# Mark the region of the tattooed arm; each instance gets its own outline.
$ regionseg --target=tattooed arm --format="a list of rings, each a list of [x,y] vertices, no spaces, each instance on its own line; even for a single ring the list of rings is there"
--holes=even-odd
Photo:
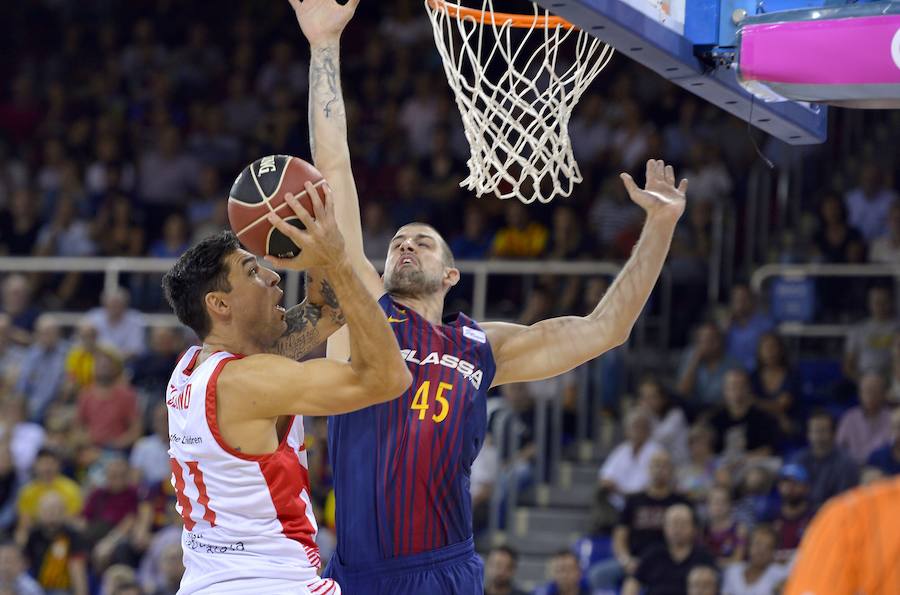
[[[296,360],[301,359],[344,325],[345,321],[334,290],[325,278],[314,272],[306,272],[306,289],[307,295],[303,302],[287,310],[285,314],[286,330],[270,352]]]

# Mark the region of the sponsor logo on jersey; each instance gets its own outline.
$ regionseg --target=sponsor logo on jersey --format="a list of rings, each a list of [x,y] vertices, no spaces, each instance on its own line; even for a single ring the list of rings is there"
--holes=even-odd
[[[391,323],[400,323],[405,322],[408,320],[407,318],[399,319],[392,316],[388,316],[388,322]]]
[[[419,359],[416,350],[402,349],[401,353],[405,361],[416,364],[420,366],[429,365],[439,365],[459,371],[463,376],[471,382],[476,389],[480,388],[483,377],[483,372],[475,367],[472,363],[454,356],[446,354],[441,355],[436,352],[432,352],[423,358]]]
[[[180,392],[175,386],[170,384],[166,404],[168,406],[178,410],[185,410],[189,408],[191,399],[191,385],[189,384]]]
[[[486,336],[484,332],[480,330],[469,327],[463,327],[463,333],[464,337],[468,338],[474,341],[481,343],[486,343]]]

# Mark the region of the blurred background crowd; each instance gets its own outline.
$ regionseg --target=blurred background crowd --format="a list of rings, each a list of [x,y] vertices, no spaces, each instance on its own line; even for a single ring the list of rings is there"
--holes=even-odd
[[[801,149],[763,141],[762,150],[779,166],[801,173],[789,190],[790,209],[767,209],[773,234],[763,250],[747,250],[749,193],[776,204],[779,189],[753,186],[761,161],[746,125],[622,58],[615,59],[576,109],[569,131],[585,180],[572,197],[546,206],[471,197],[459,189],[469,149],[423,12],[416,3],[362,3],[343,43],[343,73],[355,170],[370,257],[383,260],[394,228],[413,219],[434,222],[460,259],[625,260],[641,229],[641,210],[630,202],[616,174],[629,170],[638,180],[644,160],[661,156],[690,180],[689,208],[676,234],[669,263],[673,291],[664,344],[648,346],[654,357],[637,357],[624,348],[557,380],[506,387],[491,398],[491,411],[511,411],[520,447],[512,454],[488,441],[472,472],[478,536],[488,532],[486,509],[499,490],[536,484],[535,453],[546,447],[534,405],[551,397],[563,405],[565,442],[573,437],[576,394],[587,392],[598,413],[592,424],[601,457],[590,511],[591,525],[577,542],[550,558],[547,593],[611,592],[635,579],[650,593],[678,577],[731,594],[776,592],[809,519],[826,500],[852,486],[900,471],[900,338],[892,277],[862,283],[827,280],[757,295],[748,281],[753,268],[766,262],[900,263],[900,203],[897,199],[899,113],[832,113],[830,143]],[[0,5],[4,59],[0,66],[0,255],[12,257],[177,256],[198,239],[227,226],[226,201],[231,181],[246,163],[273,152],[309,158],[306,106],[308,52],[288,3],[67,0],[37,0]],[[144,314],[166,311],[157,275],[125,274],[120,288],[106,290],[100,273],[3,273],[0,290],[0,594],[163,595],[175,593],[181,573],[180,526],[170,482],[164,389],[179,353],[195,339],[178,328],[147,325]],[[608,278],[577,279],[545,275],[520,283],[493,284],[487,313],[528,323],[553,315],[587,313],[608,288]],[[313,481],[325,559],[333,546],[330,483],[323,420],[307,420]],[[799,321],[849,324],[844,337],[816,343],[814,361],[778,333],[785,303],[799,301]],[[518,552],[506,545],[489,551],[486,590],[491,595],[519,592],[513,582]],[[722,231],[724,212],[739,240],[724,257],[731,273],[710,286],[712,254]],[[470,307],[471,281],[465,280],[449,297],[452,307]],[[74,328],[52,313],[84,312]]]

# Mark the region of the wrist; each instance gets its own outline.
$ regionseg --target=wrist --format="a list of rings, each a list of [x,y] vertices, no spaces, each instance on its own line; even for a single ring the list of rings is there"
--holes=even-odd
[[[646,212],[646,226],[654,226],[662,228],[670,228],[673,230],[684,211],[664,206],[662,206]]]
[[[338,47],[340,43],[341,36],[339,35],[327,37],[313,41],[310,41],[310,47],[312,51],[326,49],[332,49]]]

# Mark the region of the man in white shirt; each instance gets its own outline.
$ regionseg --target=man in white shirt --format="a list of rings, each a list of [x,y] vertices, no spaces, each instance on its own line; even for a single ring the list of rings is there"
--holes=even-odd
[[[881,172],[877,165],[871,163],[864,166],[860,176],[860,182],[858,187],[848,192],[845,197],[845,203],[848,213],[848,223],[860,231],[866,241],[870,242],[887,231],[888,214],[896,199],[896,194],[884,185]]]
[[[600,487],[612,493],[611,501],[620,508],[623,501],[623,496],[639,492],[648,487],[650,462],[655,453],[661,451],[661,447],[650,439],[652,428],[652,420],[645,411],[638,409],[630,413],[626,420],[626,441],[615,448],[607,458],[599,472]]]
[[[774,561],[777,535],[771,527],[766,525],[757,525],[751,533],[749,545],[749,557],[747,562],[740,562],[729,565],[724,574],[722,594],[727,595],[770,595],[777,592],[789,575],[789,567],[784,564],[779,564]]]
[[[144,352],[146,348],[145,327],[141,314],[135,310],[128,308],[130,295],[124,288],[118,287],[103,293],[103,306],[92,310],[86,315],[87,321],[97,329],[99,342],[113,347],[127,359],[131,358]]]

